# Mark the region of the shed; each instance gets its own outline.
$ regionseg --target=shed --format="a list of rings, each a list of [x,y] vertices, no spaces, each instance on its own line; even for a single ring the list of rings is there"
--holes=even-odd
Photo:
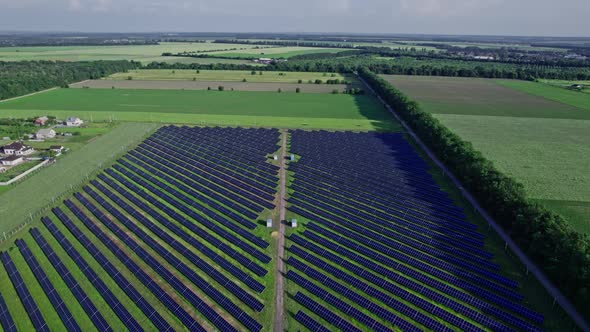
[[[291,222],[291,227],[293,228],[297,228],[297,219],[292,219]]]
[[[266,223],[267,227],[268,228],[272,228],[273,226],[273,220],[271,219],[267,219]]]

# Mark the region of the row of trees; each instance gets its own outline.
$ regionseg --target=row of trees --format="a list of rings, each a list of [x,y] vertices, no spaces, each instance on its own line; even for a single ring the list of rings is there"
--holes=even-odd
[[[71,62],[36,61],[6,62],[0,62],[0,100],[14,97],[58,86],[64,87],[71,83],[89,79],[95,79],[107,76],[117,72],[124,72],[141,66],[140,62],[120,61]]]
[[[382,59],[367,55],[334,57],[330,56],[313,59],[291,59],[285,62],[278,62],[262,67],[256,67],[246,64],[183,64],[151,63],[145,68],[154,69],[209,69],[232,70],[281,71],[327,72],[351,73],[364,66],[374,72],[384,74],[414,75],[437,76],[466,77],[496,78],[530,80],[539,79],[584,80],[590,80],[590,67],[566,67],[523,64],[514,64],[443,59],[418,58],[414,57],[403,57],[392,59]]]
[[[488,160],[468,142],[464,141],[441,123],[429,113],[422,110],[416,102],[411,100],[389,83],[365,67],[358,72],[395,110],[460,180],[479,202],[503,227],[520,247],[571,300],[584,316],[590,317],[590,241],[588,237],[573,230],[565,219],[527,198],[524,188],[520,183],[502,173]]]

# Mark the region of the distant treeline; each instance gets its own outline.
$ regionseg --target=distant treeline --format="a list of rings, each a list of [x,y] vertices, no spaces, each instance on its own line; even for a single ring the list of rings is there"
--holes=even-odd
[[[496,78],[530,80],[539,79],[590,80],[590,67],[566,67],[525,64],[511,64],[482,61],[474,61],[405,57],[382,59],[367,55],[351,55],[345,56],[341,54],[349,51],[345,51],[334,54],[312,54],[293,57],[287,61],[274,63],[267,66],[254,66],[247,64],[173,64],[156,62],[146,65],[147,69],[190,69],[251,70],[321,72],[353,73],[362,67],[367,67],[373,72],[385,74],[463,77]]]
[[[422,110],[419,105],[389,83],[368,69],[362,68],[358,72],[412,128],[421,139],[458,178],[461,182],[477,200],[502,226],[519,246],[544,272],[552,281],[577,307],[584,316],[590,317],[590,241],[588,237],[575,231],[565,219],[527,198],[524,187],[512,178],[500,172],[497,168],[469,143],[465,141],[442,124],[429,113]]]
[[[140,63],[131,61],[106,61],[84,62],[64,62],[42,61],[0,62],[0,100],[19,96],[54,87],[66,87],[68,84],[88,79],[95,79],[107,76],[117,72],[123,72],[140,67]]]
[[[254,40],[234,39],[221,39],[212,41],[215,43],[236,44],[257,45],[287,46],[315,47],[324,48],[354,48],[354,46],[350,44],[340,44],[333,42],[302,41],[296,40],[260,40],[252,41]]]

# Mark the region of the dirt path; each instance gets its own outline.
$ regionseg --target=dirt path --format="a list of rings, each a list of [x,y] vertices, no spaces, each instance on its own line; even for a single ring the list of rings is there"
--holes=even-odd
[[[280,213],[278,243],[277,267],[276,276],[276,291],[275,289],[276,297],[274,328],[274,332],[280,332],[284,331],[285,313],[284,301],[285,285],[285,277],[286,271],[284,261],[285,230],[286,208],[286,178],[287,136],[287,129],[282,129],[282,142],[280,170],[279,174],[280,178],[280,201],[279,203]]]
[[[27,97],[34,95],[43,93],[58,89],[60,88],[58,87],[54,87],[52,88],[51,88],[39,91],[24,95],[10,98],[2,100],[0,100],[0,103],[19,99]]]

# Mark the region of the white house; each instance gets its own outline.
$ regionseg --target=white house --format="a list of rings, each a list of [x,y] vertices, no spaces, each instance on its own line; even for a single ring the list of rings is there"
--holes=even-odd
[[[5,166],[14,166],[23,163],[24,161],[23,157],[19,155],[20,156],[15,155],[11,155],[0,160],[1,164]]]
[[[34,152],[34,150],[31,146],[25,145],[19,142],[14,142],[12,143],[4,146],[3,149],[4,154],[11,155],[28,155]]]
[[[52,129],[40,129],[36,134],[36,138],[39,139],[48,139],[53,138],[56,136],[56,132]]]
[[[84,123],[80,118],[74,117],[68,117],[65,122],[66,126],[69,127],[78,127]]]

